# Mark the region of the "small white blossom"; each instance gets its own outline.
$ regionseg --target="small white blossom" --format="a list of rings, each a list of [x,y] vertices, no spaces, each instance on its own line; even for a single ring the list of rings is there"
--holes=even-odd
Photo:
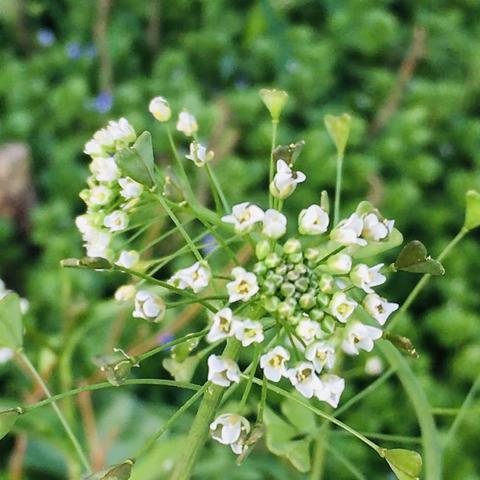
[[[281,378],[287,376],[287,370],[285,364],[290,358],[290,354],[283,346],[277,346],[260,357],[260,365],[266,378],[271,381],[276,382],[280,381]]]
[[[250,431],[250,424],[247,419],[239,415],[227,413],[219,416],[210,424],[210,431],[213,439],[225,445],[229,445],[234,453],[238,454],[242,453],[245,447],[245,441]]]
[[[149,104],[149,111],[158,121],[163,122],[167,122],[171,117],[171,109],[168,102],[165,98],[161,96],[157,96],[152,99]]]
[[[122,117],[117,121],[110,121],[106,127],[108,132],[112,137],[115,142],[117,147],[121,147],[126,146],[136,140],[136,135],[135,131],[133,127],[128,121],[128,120]]]
[[[176,129],[181,132],[190,137],[191,136],[198,131],[198,125],[195,117],[191,114],[185,110],[184,110],[179,113],[178,119],[176,125]]]
[[[358,355],[360,350],[364,350],[369,352],[373,349],[375,340],[381,338],[383,331],[377,328],[362,324],[361,322],[353,322],[347,326],[345,339],[342,344],[342,347],[345,352],[350,355]]]
[[[385,276],[379,272],[384,264],[382,263],[370,268],[364,264],[359,264],[354,267],[350,274],[350,278],[352,282],[356,287],[360,288],[367,293],[373,293],[373,287],[383,284],[386,280]]]
[[[379,241],[387,238],[393,229],[394,224],[394,220],[385,220],[381,221],[375,213],[371,213],[363,216],[363,227],[362,231],[361,236],[367,240]]]
[[[311,320],[307,318],[308,319],[301,319],[296,328],[296,332],[299,337],[308,345],[317,338],[320,338],[322,334],[322,331],[319,323]]]
[[[127,302],[131,300],[135,297],[136,293],[136,289],[135,289],[134,285],[122,285],[115,291],[114,296],[115,300],[118,302],[122,303]]]
[[[284,235],[286,231],[287,225],[287,219],[285,215],[278,211],[274,209],[269,209],[265,211],[263,219],[263,226],[262,233],[268,238],[273,239],[277,239]]]
[[[138,252],[134,250],[129,250],[131,251],[122,251],[119,256],[118,260],[115,263],[115,264],[125,268],[130,269],[135,266],[138,262],[140,258],[140,256]]]
[[[327,213],[318,205],[313,204],[306,209],[304,209],[300,212],[298,221],[299,225],[299,232],[303,235],[317,235],[322,234],[326,232],[329,224],[329,217]]]
[[[121,188],[120,193],[121,196],[126,199],[130,199],[139,197],[143,192],[143,185],[139,183],[128,177],[119,178],[118,182]]]
[[[372,376],[377,376],[381,374],[383,372],[384,368],[383,362],[380,357],[376,356],[373,356],[367,359],[365,366],[365,373]]]
[[[197,167],[203,167],[206,163],[211,161],[214,157],[214,152],[209,150],[203,145],[196,141],[190,142],[190,153],[185,157],[194,162]]]
[[[234,332],[235,336],[242,344],[242,346],[247,347],[254,343],[260,343],[264,341],[263,327],[261,323],[257,321],[255,321],[248,319],[242,320],[238,320],[234,321]]]
[[[338,275],[344,275],[349,273],[352,267],[352,259],[349,255],[341,253],[332,256],[328,259],[326,263],[330,273]]]
[[[103,185],[99,185],[94,187],[89,190],[88,201],[89,205],[101,206],[106,205],[112,199],[113,193],[110,188]]]
[[[97,142],[100,146],[106,148],[104,149],[110,150],[114,148],[115,146],[115,140],[110,132],[105,128],[103,128],[99,130],[93,135],[93,140]]]
[[[234,332],[233,329],[233,325],[234,319],[232,310],[227,307],[218,311],[213,317],[213,322],[209,332],[206,338],[208,342],[213,343],[219,340],[229,337],[233,336]]]
[[[348,297],[345,293],[341,292],[336,292],[333,296],[330,302],[329,307],[331,314],[338,320],[343,323],[345,323],[357,306],[357,302]]]
[[[344,379],[336,375],[330,374],[325,374],[320,379],[320,386],[315,392],[315,396],[320,400],[326,402],[335,408],[337,407],[341,396],[343,392],[345,387],[345,383]]]
[[[296,367],[288,369],[287,375],[291,383],[301,395],[307,398],[312,398],[316,391],[320,386],[320,381],[315,372],[313,364],[309,362],[301,362]]]
[[[84,149],[84,153],[92,157],[96,157],[100,156],[105,155],[105,152],[101,145],[96,140],[92,139],[85,144]]]
[[[307,346],[305,353],[305,358],[313,363],[314,367],[317,372],[321,372],[324,368],[329,369],[333,368],[335,360],[335,350],[334,346],[328,343],[324,342],[316,342]]]
[[[128,225],[128,217],[126,213],[120,210],[116,210],[110,214],[105,216],[103,224],[112,232],[117,232],[122,231],[126,229]]]
[[[207,263],[203,261],[199,261],[189,267],[182,269],[177,272],[169,279],[168,283],[180,289],[191,288],[194,293],[198,293],[207,287],[211,279],[211,270]]]
[[[363,246],[367,244],[365,239],[360,238],[363,228],[363,220],[354,212],[349,218],[343,220],[334,228],[330,234],[330,239],[342,245],[348,246],[351,245],[359,245]]]
[[[112,182],[118,179],[120,175],[120,171],[113,157],[98,157],[94,158],[90,164],[90,169],[93,175],[97,181],[102,182]]]
[[[400,307],[397,303],[389,302],[384,298],[374,293],[371,293],[366,296],[363,301],[363,306],[367,312],[376,320],[377,320],[380,325],[384,325],[390,315]]]
[[[296,188],[297,184],[304,182],[306,178],[303,172],[297,171],[293,171],[289,165],[283,160],[278,160],[276,165],[277,171],[270,185],[270,192],[275,198],[284,199],[291,195]]]
[[[107,231],[93,228],[83,235],[86,242],[84,245],[87,251],[87,255],[91,257],[102,257],[106,258],[107,250],[111,240],[111,234]]]
[[[223,222],[233,224],[237,233],[247,233],[253,229],[255,223],[263,221],[264,213],[262,209],[255,205],[248,202],[243,202],[232,207],[232,214],[221,217]]]
[[[246,301],[248,300],[257,293],[259,289],[256,276],[252,273],[247,271],[241,267],[235,267],[232,271],[232,275],[234,280],[226,284],[226,286],[229,296],[229,304],[239,300]]]
[[[165,302],[161,298],[154,294],[145,290],[140,290],[136,293],[135,300],[135,309],[133,313],[133,317],[138,318],[142,318],[156,323],[161,321],[166,311],[166,307]]]
[[[240,379],[240,371],[238,365],[232,359],[214,355],[210,355],[208,359],[208,365],[209,369],[208,376],[208,380],[217,385],[224,387],[228,387],[232,382],[239,383]]]

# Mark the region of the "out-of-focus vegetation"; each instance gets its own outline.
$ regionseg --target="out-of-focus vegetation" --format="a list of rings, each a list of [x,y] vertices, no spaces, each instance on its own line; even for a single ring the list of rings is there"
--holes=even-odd
[[[121,278],[60,270],[59,259],[82,254],[73,218],[83,210],[78,195],[88,174],[82,145],[109,119],[125,115],[138,131],[158,129],[147,110],[149,98],[163,94],[176,109],[187,106],[197,117],[216,154],[218,174],[232,201],[259,198],[266,181],[271,125],[257,94],[260,87],[273,86],[287,90],[291,96],[279,133],[279,142],[306,140],[300,166],[310,179],[289,201],[292,211],[317,200],[322,189],[334,190],[333,150],[322,124],[323,114],[350,111],[354,116],[352,136],[345,160],[345,215],[365,195],[395,222],[408,239],[421,238],[433,255],[439,252],[463,224],[465,190],[480,186],[480,65],[478,3],[472,0],[431,2],[358,0],[334,1],[293,0],[221,1],[114,1],[0,0],[0,143],[23,142],[31,149],[32,186],[23,201],[33,202],[33,207],[10,212],[0,219],[0,278],[30,300],[26,342],[55,392],[66,390],[95,375],[91,357],[119,345],[127,347],[148,339],[154,332],[135,323],[109,299]],[[445,263],[446,277],[432,281],[397,329],[413,339],[421,358],[412,364],[433,407],[457,408],[479,374],[480,356],[479,272],[478,237],[469,236]],[[183,399],[182,395],[154,387],[127,388],[94,394],[98,439],[92,446],[97,464],[112,464],[127,457]],[[0,441],[0,478],[7,478],[22,462],[26,479],[65,479],[70,447],[60,437],[56,418],[47,408],[18,422],[16,434]],[[418,436],[417,419],[400,384],[393,378],[344,417],[360,431]],[[232,470],[234,460],[227,450],[210,444],[198,467],[198,478],[222,478],[227,470],[232,478],[245,480],[305,478],[259,446],[241,469]],[[444,451],[444,476],[453,480],[472,480],[480,478],[478,400]],[[169,478],[167,472],[191,420],[187,415],[135,471],[135,479]],[[39,397],[13,362],[0,364],[1,406]],[[371,479],[387,477],[379,460],[356,441],[334,433],[331,442]],[[84,419],[77,426],[88,438],[89,397],[64,403],[68,417]],[[387,298],[401,303],[418,278],[400,272]],[[350,479],[351,475],[333,455],[328,460],[325,478]],[[157,360],[142,365],[142,376],[167,376]],[[453,416],[437,415],[438,426],[446,432]],[[166,152],[167,142],[159,133],[155,138],[157,152]],[[360,375],[356,387],[366,386],[373,378]]]

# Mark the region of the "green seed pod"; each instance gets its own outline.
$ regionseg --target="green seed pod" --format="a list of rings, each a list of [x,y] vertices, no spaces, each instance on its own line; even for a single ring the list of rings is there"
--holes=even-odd
[[[333,292],[334,282],[334,277],[328,274],[322,274],[319,281],[319,287],[322,292],[326,294],[330,294]]]
[[[323,293],[318,293],[316,297],[316,301],[318,306],[324,307],[328,306],[328,305],[330,301],[330,297],[327,295]]]
[[[280,290],[281,294],[286,297],[290,297],[294,295],[295,291],[296,290],[294,285],[292,283],[286,282],[281,285]]]
[[[281,257],[275,252],[270,252],[266,257],[264,261],[264,262],[267,267],[272,269],[278,266],[281,262]]]
[[[299,291],[303,293],[307,291],[309,284],[309,280],[305,277],[300,277],[299,279],[295,281],[295,288]]]
[[[271,313],[275,312],[278,308],[280,303],[280,301],[277,297],[271,296],[269,297],[268,297],[264,300],[263,305],[265,309],[266,310]]]
[[[309,312],[309,317],[314,321],[321,321],[325,315],[323,311],[317,308],[315,308]]]
[[[299,300],[299,304],[302,309],[307,311],[312,309],[315,305],[316,304],[314,296],[308,293],[306,293],[301,296]]]
[[[261,260],[265,259],[268,255],[270,253],[271,253],[270,243],[268,240],[264,239],[259,241],[256,246],[255,252],[258,259]]]
[[[288,260],[293,263],[296,264],[298,264],[302,262],[303,260],[303,254],[300,252],[296,252],[298,253],[293,253],[288,255]]]
[[[283,246],[284,253],[288,255],[301,252],[302,248],[301,243],[298,239],[292,238],[291,238],[287,240]]]

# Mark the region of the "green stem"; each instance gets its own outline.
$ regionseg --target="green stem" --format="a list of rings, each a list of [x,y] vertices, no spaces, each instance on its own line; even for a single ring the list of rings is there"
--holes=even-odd
[[[254,376],[260,359],[261,349],[257,347],[250,372],[244,392],[242,396],[238,410],[241,414],[245,407],[248,397],[250,393],[253,381]]]
[[[315,439],[315,444],[314,449],[312,469],[310,473],[310,480],[322,480],[324,473],[326,457],[326,450],[328,446],[328,438],[330,434],[329,422],[324,422],[319,431]]]
[[[200,452],[206,442],[209,430],[209,426],[213,419],[218,406],[221,400],[225,390],[223,387],[216,385],[210,385],[205,394],[192,425],[187,439],[185,444],[189,448],[185,448],[175,467],[171,480],[187,480],[191,478],[195,463]],[[239,354],[241,345],[237,340],[230,339],[224,351],[223,356],[228,358],[235,359]]]
[[[215,174],[208,163],[204,165],[206,169],[217,206],[217,212],[220,212],[221,206],[225,212],[229,212],[230,208],[223,191],[217,178]]]
[[[278,121],[272,121],[272,131],[271,152],[270,157],[269,180],[269,187],[274,177],[275,166],[274,159],[274,151],[276,143],[277,129],[278,125]],[[275,201],[272,195],[269,193],[269,205],[272,209]]]
[[[84,468],[88,473],[92,470],[86,456],[79,442],[67,421],[55,400],[51,400],[50,400],[52,407],[56,414],[75,449],[80,460]],[[18,354],[25,364],[34,379],[38,384],[48,398],[51,399],[52,396],[46,384],[27,356],[22,351]]]
[[[343,154],[338,154],[337,156],[336,185],[335,189],[334,210],[334,219],[333,226],[336,226],[339,220],[340,212],[340,205],[341,195],[343,168]]]

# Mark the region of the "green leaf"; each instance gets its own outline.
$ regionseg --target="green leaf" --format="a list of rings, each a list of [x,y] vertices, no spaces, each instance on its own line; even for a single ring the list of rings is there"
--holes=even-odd
[[[22,316],[20,306],[20,300],[18,295],[14,293],[8,293],[0,302],[0,348],[10,348],[15,351],[21,347],[23,343],[23,331]]]
[[[400,245],[403,241],[403,236],[400,231],[394,228],[386,240],[380,241],[369,241],[368,245],[362,247],[354,246],[349,249],[349,253],[356,259],[361,259],[371,257],[392,249]]]
[[[469,190],[466,194],[466,209],[464,226],[467,230],[471,230],[479,226],[480,226],[480,193],[474,190]]]
[[[345,113],[340,116],[325,115],[324,120],[327,130],[337,149],[338,156],[343,156],[346,146],[350,132],[351,118],[349,114]]]
[[[146,131],[140,135],[135,143],[131,148],[127,147],[118,152],[115,156],[115,160],[122,171],[125,175],[142,184],[150,188],[155,185],[154,168],[154,161],[151,134]]]
[[[288,447],[287,452],[285,455],[286,457],[296,469],[303,473],[308,472],[311,468],[311,460],[310,451],[311,439],[305,439],[293,441],[288,443]]]
[[[194,356],[188,357],[184,360],[180,362],[172,358],[168,358],[163,360],[162,364],[165,369],[169,372],[176,381],[186,382],[190,381],[194,373],[199,361],[199,357],[195,355]]]
[[[302,433],[308,434],[316,430],[317,426],[315,420],[315,415],[309,410],[305,407],[294,401],[289,399],[285,399],[281,404],[281,410],[283,415],[287,418],[289,422],[293,425]]]
[[[100,472],[87,476],[85,480],[127,480],[130,478],[134,461],[129,459],[122,463],[114,465]]]
[[[7,410],[0,411],[0,440],[6,436],[10,432],[17,420],[21,413],[19,409],[12,408]]]
[[[429,274],[439,276],[444,274],[445,272],[443,265],[438,261],[433,259],[429,256],[427,256],[427,251],[423,243],[417,240],[415,240],[410,242],[403,248],[393,266],[398,270],[403,270],[409,272],[416,273]]]
[[[404,449],[392,449],[386,451],[385,458],[392,470],[399,480],[418,480],[422,469],[422,458],[417,452]]]

